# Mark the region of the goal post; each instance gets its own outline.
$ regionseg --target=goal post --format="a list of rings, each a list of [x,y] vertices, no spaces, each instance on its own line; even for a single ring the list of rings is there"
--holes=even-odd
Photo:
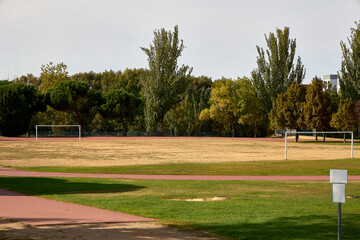
[[[353,131],[318,131],[304,132],[292,131],[288,133],[291,134],[307,134],[311,135],[322,134],[351,134],[351,158],[353,158]],[[287,143],[288,131],[285,131],[285,160],[287,160]]]
[[[81,140],[81,125],[37,125],[35,126],[36,134],[36,142],[38,139],[38,128],[41,127],[77,127],[78,129],[78,139]]]

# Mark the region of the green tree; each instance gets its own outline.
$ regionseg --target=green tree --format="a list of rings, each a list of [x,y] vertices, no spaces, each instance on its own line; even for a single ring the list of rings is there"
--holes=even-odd
[[[360,99],[360,22],[355,22],[356,26],[355,28],[351,28],[351,35],[349,39],[348,37],[349,48],[342,40],[340,44],[342,51],[342,57],[341,70],[339,76],[339,80],[341,92],[343,98],[350,98],[355,101]]]
[[[41,111],[45,111],[45,107],[44,96],[38,93],[34,86],[22,84],[6,82],[1,81],[0,88],[0,133],[5,136],[17,136],[21,135],[25,133],[29,130],[29,124],[32,117],[36,112]]]
[[[360,124],[360,100],[357,100],[355,103],[355,112],[357,116],[358,121]],[[336,111],[338,110],[334,111],[334,112],[338,112]]]
[[[322,79],[314,78],[309,86],[308,86],[305,98],[306,100],[302,105],[302,117],[300,121],[303,128],[323,131],[324,130],[329,128],[332,114],[332,106],[330,98],[327,92],[323,90],[323,84],[321,80]],[[317,140],[317,134],[316,136],[316,142]],[[324,142],[325,140],[325,134],[324,136]]]
[[[284,93],[280,93],[274,103],[274,106],[269,115],[270,125],[271,129],[294,129],[298,130],[301,128],[301,124],[300,119],[302,115],[301,107],[305,101],[306,89],[304,85],[293,82],[290,86]],[[296,141],[298,141],[298,133],[296,136]]]
[[[237,87],[235,81],[228,79],[224,79],[215,82],[211,90],[210,105],[211,103],[209,114],[210,112],[210,118],[218,122],[223,124],[225,128],[232,131],[232,137],[236,136],[235,135],[235,128],[238,123],[240,116],[240,112],[237,105],[239,101],[239,97],[237,95]]]
[[[102,117],[100,113],[96,113],[89,127],[91,130],[91,132],[96,133],[104,132],[109,133],[118,132],[116,133],[123,131],[122,124],[114,119],[109,119]]]
[[[11,82],[7,80],[0,80],[0,87],[9,85],[10,83],[11,85]]]
[[[340,101],[341,95],[338,93],[336,88],[328,88],[330,89],[326,89],[326,91],[330,99],[330,101],[332,105],[332,110],[333,112],[337,112],[339,104],[340,104]]]
[[[250,81],[246,78],[240,79],[234,81],[230,79],[224,79],[214,82],[213,86],[211,90],[210,103],[211,104],[209,109],[205,109],[201,112],[200,117],[201,120],[207,120],[210,118],[224,126],[226,130],[231,130],[233,138],[235,135],[235,128],[238,123],[247,124],[254,129],[256,135],[257,125],[263,114],[260,107],[261,105],[257,103],[258,100],[255,94],[255,91]]]
[[[78,121],[76,115],[71,112],[66,112],[57,110],[53,108],[48,105],[45,112],[39,112],[34,116],[33,117],[30,122],[30,129],[31,129],[35,130],[35,126],[38,125],[71,125],[78,124]],[[61,132],[65,130],[66,129],[62,128],[57,127],[52,129],[53,132]],[[49,104],[47,100],[47,104]]]
[[[339,130],[346,131],[353,131],[357,129],[358,125],[358,120],[357,115],[355,112],[355,105],[351,98],[347,98],[349,99],[341,99],[340,102],[339,107],[337,112],[333,114],[331,120],[330,125],[335,128]],[[345,133],[344,135],[344,142],[346,142]]]
[[[89,72],[77,73],[71,76],[71,80],[77,81],[84,82],[88,84],[92,90],[101,90],[101,84],[102,74],[100,73],[96,73],[92,71]]]
[[[141,96],[140,95],[141,88],[140,79],[149,71],[141,68],[139,69],[128,69],[128,68],[123,71],[115,71],[111,70],[102,72],[101,74],[96,74],[100,76],[100,87],[103,93],[105,93],[115,89],[121,89],[129,93],[131,93],[137,96]]]
[[[108,71],[104,71],[101,75],[101,88],[103,93],[106,93],[114,89],[117,89],[122,77],[122,72],[120,71],[114,72],[116,71],[110,70]]]
[[[147,70],[141,68],[139,69],[125,69],[125,71],[123,71],[122,77],[117,87],[129,93],[131,93],[139,97],[141,96],[141,87],[140,80],[147,72]]]
[[[41,66],[40,80],[39,91],[44,94],[45,94],[51,89],[57,86],[61,82],[69,80],[70,78],[67,71],[67,66],[63,63],[55,64],[52,62],[50,62]],[[76,119],[71,113],[58,111],[47,105],[47,109],[45,113],[40,112],[36,114],[33,118],[31,122],[31,128],[38,124],[76,124]],[[62,131],[57,128],[53,131]]]
[[[90,91],[90,87],[87,83],[70,80],[59,83],[56,87],[52,89],[47,93],[49,100],[49,105],[53,108],[57,110],[66,112],[75,113],[78,121],[78,124],[83,125],[81,114],[85,114],[89,112],[90,109],[97,105],[100,100],[100,93],[96,91]]]
[[[27,74],[13,80],[12,82],[17,83],[22,83],[27,85],[31,85],[35,87],[38,90],[40,86],[41,82],[40,78],[37,77],[32,74]]]
[[[296,67],[294,67],[294,61],[296,45],[296,40],[290,39],[289,36],[289,28],[285,26],[284,30],[277,29],[275,34],[270,32],[269,36],[265,36],[268,49],[266,52],[261,47],[257,46],[258,55],[257,60],[257,64],[258,68],[252,71],[252,81],[255,88],[256,92],[263,104],[266,112],[269,113],[273,107],[273,103],[277,97],[278,94],[285,92],[292,82],[301,83],[305,76],[305,71],[300,56],[297,60]]]
[[[41,73],[40,75],[41,83],[39,87],[40,92],[44,94],[50,89],[56,87],[60,82],[69,80],[70,79],[67,71],[67,67],[68,66],[63,63],[55,64],[52,62],[48,62],[50,63],[41,66]]]
[[[191,79],[189,79],[192,69],[187,66],[178,67],[177,61],[181,54],[184,48],[183,41],[178,38],[178,26],[173,27],[175,32],[167,31],[163,28],[160,30],[154,31],[154,39],[149,48],[140,48],[145,52],[148,57],[149,69],[150,71],[141,79],[142,91],[145,102],[145,119],[148,132],[155,129],[157,124],[157,130],[162,132],[163,120],[165,115],[173,106],[181,101]]]
[[[104,103],[100,107],[99,112],[104,118],[118,120],[116,119],[120,119],[123,127],[123,135],[126,136],[128,127],[127,126],[132,118],[134,117],[137,109],[140,106],[141,102],[140,98],[135,96],[132,94],[120,89],[116,89],[109,92],[104,95]]]
[[[264,121],[264,110],[262,105],[259,99],[256,95],[255,89],[251,82],[248,78],[244,77],[243,79],[238,79],[238,93],[237,93],[240,97],[238,103],[239,112],[240,116],[238,122],[251,128],[254,132],[254,137],[256,137],[258,132],[258,127],[260,123]]]
[[[199,119],[200,114],[203,109],[209,107],[208,100],[209,102],[211,87],[212,83],[211,78],[205,76],[195,77],[191,76],[191,81],[185,93],[185,98],[177,105],[168,112],[165,116],[167,122],[171,131],[174,131],[176,136],[180,132],[185,132],[189,135],[192,135],[196,131],[201,131],[203,121]]]

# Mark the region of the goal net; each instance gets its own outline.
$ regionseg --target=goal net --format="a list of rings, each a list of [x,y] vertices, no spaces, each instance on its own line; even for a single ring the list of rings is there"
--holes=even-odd
[[[69,137],[74,136],[78,137],[79,141],[81,138],[81,125],[37,125],[35,126],[36,134],[36,142],[40,136],[49,137],[53,137],[64,136]],[[52,130],[55,128],[56,130],[56,128],[63,129],[63,131],[56,131]],[[68,129],[73,129],[74,131],[69,132]],[[63,134],[67,132],[71,134]],[[42,131],[39,130],[41,129]]]
[[[303,136],[312,136],[317,139],[317,136],[323,135],[324,139],[325,142],[325,135],[331,135],[331,136],[335,135],[339,135],[344,138],[344,142],[346,138],[345,137],[346,135],[350,135],[351,139],[351,150],[350,148],[351,154],[351,158],[353,158],[353,131],[311,131],[307,132],[293,131],[285,131],[285,160],[287,160],[288,144],[288,137],[290,136],[294,136],[298,135]]]

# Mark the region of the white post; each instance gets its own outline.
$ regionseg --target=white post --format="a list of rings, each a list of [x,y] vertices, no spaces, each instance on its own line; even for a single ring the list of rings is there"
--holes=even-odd
[[[351,132],[351,158],[353,158],[353,132]]]
[[[287,130],[285,130],[285,160],[287,160]]]
[[[36,142],[38,139],[38,126],[36,124]]]
[[[81,139],[81,125],[79,125],[79,142]]]

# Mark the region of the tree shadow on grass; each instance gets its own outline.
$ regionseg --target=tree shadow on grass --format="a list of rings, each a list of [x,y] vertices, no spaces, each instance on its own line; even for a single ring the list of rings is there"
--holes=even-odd
[[[118,183],[108,180],[86,179],[75,178],[69,179],[52,178],[24,177],[0,177],[0,188],[4,188],[11,191],[15,191],[35,196],[40,195],[72,194],[81,193],[117,193],[134,191],[139,190],[145,188],[142,186],[138,186],[133,184],[123,183]]]
[[[210,225],[206,226],[202,225],[196,226],[198,227],[212,232],[219,235],[228,236],[232,239],[251,240],[277,240],[281,239],[294,240],[325,239],[337,239],[337,231],[338,227],[337,222],[337,217],[322,215],[308,215],[310,216],[277,218],[272,221],[262,223],[222,225]],[[341,239],[343,240],[350,239],[348,240],[359,239],[360,231],[360,214],[348,214],[342,217],[342,230]]]

